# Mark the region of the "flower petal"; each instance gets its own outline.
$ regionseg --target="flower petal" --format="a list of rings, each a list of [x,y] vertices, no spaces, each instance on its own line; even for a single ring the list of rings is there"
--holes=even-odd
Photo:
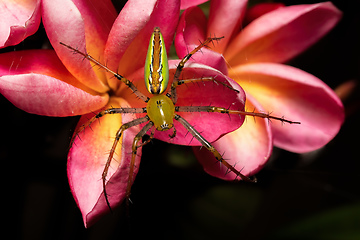
[[[115,21],[109,35],[105,51],[106,58],[109,68],[113,69],[117,69],[120,61],[125,52],[136,37],[139,33],[147,24],[156,4],[156,0],[145,1],[138,1],[128,1],[124,7]]]
[[[202,4],[203,3],[209,1],[207,0],[181,0],[181,4],[180,9],[183,10],[184,10],[191,7]]]
[[[206,36],[206,31],[207,19],[205,15],[202,10],[198,7],[193,7],[184,11],[181,16],[177,29],[175,39],[175,46],[179,57],[183,57],[191,51],[190,49],[187,49],[187,45],[197,45],[205,40]]]
[[[44,0],[42,5],[43,13],[43,23],[48,36],[51,43],[61,60],[70,72],[84,84],[99,92],[104,92],[108,91],[107,82],[104,71],[92,68],[89,61],[82,61],[84,57],[74,53],[70,50],[59,43],[62,42],[86,53],[90,53],[93,57],[99,60],[103,60],[103,53],[110,28],[116,16],[116,13],[110,1],[94,1],[90,4],[84,0],[73,2],[69,0]]]
[[[255,121],[250,117],[247,118],[241,127],[233,132],[227,134],[212,144],[219,152],[229,164],[233,165],[239,171],[246,176],[255,174],[264,166],[271,154],[272,150],[272,136],[270,127],[267,120],[263,119],[257,119]],[[213,176],[226,180],[240,179],[232,172],[230,172],[216,160],[212,153],[204,148],[198,147],[193,147],[194,153],[206,172]],[[252,111],[255,109],[258,111],[262,111],[261,106],[249,95],[247,95],[246,108],[247,111]]]
[[[110,33],[105,52],[107,65],[111,69],[116,69],[122,75],[126,77],[135,71],[144,66],[146,56],[150,38],[155,26],[160,27],[168,51],[172,42],[177,24],[180,8],[180,4],[179,0],[161,1],[154,1],[156,0],[146,1],[137,0],[135,1],[128,1],[116,20]],[[109,85],[114,89],[118,88],[119,81],[113,78],[109,78]]]
[[[93,123],[76,137],[68,155],[68,176],[71,190],[78,205],[82,213],[85,226],[88,227],[97,221],[100,217],[109,212],[103,192],[102,180],[101,179],[105,164],[108,158],[117,130],[120,128],[121,124],[132,120],[134,116],[117,114],[113,115],[106,115]],[[122,142],[118,144],[106,178],[108,179],[106,186],[107,196],[110,203],[113,208],[119,205],[124,200],[125,196],[129,173],[129,166],[131,158],[131,148],[134,137],[140,128],[135,126],[125,131],[123,135]],[[112,99],[107,108],[128,105],[123,99]],[[138,171],[141,155],[141,151],[139,148],[136,158],[136,166],[134,172],[134,179]],[[93,114],[87,116],[83,116],[79,122],[78,127],[85,123]]]
[[[177,54],[179,58],[183,58],[191,51],[197,47],[201,42],[205,41],[206,37],[206,29],[207,21],[205,16],[201,9],[197,7],[194,7],[189,9],[185,10],[181,16],[177,29],[175,40],[175,46]],[[194,54],[188,62],[194,61],[206,65],[210,66],[219,70],[225,74],[227,74],[227,65],[222,55],[216,52],[211,49],[204,47],[199,52]],[[213,43],[208,44],[209,48],[213,48],[224,39],[220,39],[222,40]]]
[[[260,17],[251,23],[236,37],[232,40],[224,54],[230,65],[235,66],[241,64],[257,62],[284,62],[302,52],[318,40],[334,27],[335,24],[340,20],[342,13],[330,2],[309,5],[296,5],[277,9]]]
[[[4,47],[11,46],[15,45],[19,43],[29,36],[35,33],[39,27],[41,18],[40,11],[40,0],[33,0],[29,1],[1,1],[0,14],[1,18],[0,27],[0,47]]]
[[[279,8],[285,7],[286,6],[282,3],[271,3],[264,2],[266,3],[260,3],[253,6],[246,11],[245,21],[245,25],[249,24],[251,22],[259,17],[263,15]]]
[[[320,148],[329,142],[338,132],[344,120],[344,111],[342,103],[333,91],[324,83],[318,78],[299,69],[285,65],[268,63],[260,63],[256,64],[249,64],[236,67],[230,74],[239,82],[246,92],[248,92],[257,99],[262,106],[273,115],[280,117],[284,116],[289,120],[302,122],[299,124],[284,124],[279,121],[272,121],[272,126],[274,138],[274,144],[277,146],[293,152],[308,152]]]
[[[0,61],[0,92],[17,107],[27,112],[41,115],[54,116],[71,116],[84,114],[98,109],[104,106],[108,100],[108,94],[100,95],[78,82],[66,69],[59,60],[53,50],[29,50],[27,51],[22,51],[5,53],[1,54]]]
[[[238,29],[242,26],[242,21],[244,17],[247,4],[247,0],[212,0],[211,2],[210,11],[207,34],[209,36],[215,36],[219,37],[224,36],[222,40],[211,49],[218,52],[223,53],[228,43],[234,34],[238,34]]]
[[[191,83],[177,87],[178,100],[175,106],[213,106],[239,110],[244,109],[245,95],[241,87],[220,72],[207,66],[193,63],[184,68],[182,79],[187,79],[209,77],[214,77],[217,82],[209,82]],[[228,114],[200,112],[178,112],[177,114],[181,116],[191,124],[197,131],[201,133],[204,138],[211,142],[213,142],[221,136],[238,128],[244,122],[244,117],[236,115],[229,116]],[[177,131],[176,137],[172,139],[168,136],[172,134],[172,130],[164,131],[156,131],[155,137],[159,139],[173,144],[192,145],[201,145],[197,140],[193,140],[192,136],[179,122],[175,121],[174,125]],[[240,94],[218,83],[222,82],[227,85],[239,90]],[[176,65],[175,61],[171,61],[173,70],[169,73],[172,77]]]

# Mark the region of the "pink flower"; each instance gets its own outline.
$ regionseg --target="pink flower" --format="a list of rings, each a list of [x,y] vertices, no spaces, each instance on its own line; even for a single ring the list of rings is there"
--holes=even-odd
[[[83,115],[78,124],[77,129],[100,110],[115,107],[146,107],[145,103],[140,100],[121,82],[103,70],[95,66],[59,43],[63,42],[83,52],[87,52],[111,69],[115,70],[132,81],[142,92],[146,93],[143,80],[144,65],[149,39],[155,25],[161,28],[167,47],[171,44],[179,18],[180,0],[129,1],[118,16],[110,0],[97,1],[83,0],[76,1],[64,0],[44,0],[42,1],[31,1],[26,5],[7,4],[4,19],[9,19],[0,30],[8,33],[6,39],[2,39],[2,47],[18,43],[37,29],[41,18],[53,50],[33,50],[9,52],[0,55],[0,92],[17,107],[31,113],[42,115],[62,117],[66,116]],[[121,125],[139,116],[132,114],[104,116],[76,136],[68,156],[68,178],[73,195],[82,213],[85,226],[89,226],[109,211],[103,192],[101,176],[117,131]],[[224,87],[218,87],[213,83],[204,83],[203,87],[193,84],[178,88],[179,99],[177,104],[181,106],[198,105],[214,105],[224,107],[232,106],[233,109],[243,109],[246,95],[237,84],[216,69],[201,64],[193,64],[184,70],[181,78],[212,76],[240,90],[239,94]],[[141,127],[131,127],[125,131],[121,142],[118,146],[107,177],[108,181],[106,187],[108,198],[113,208],[124,200],[128,180],[132,140]],[[219,114],[206,114],[205,118],[198,113],[181,114],[186,120],[194,124],[208,141],[213,142],[221,136],[240,127],[244,120],[242,117]],[[175,144],[198,145],[181,125],[175,121],[176,138],[170,139],[168,132],[156,132],[155,137]],[[138,170],[141,154],[140,148],[136,157],[135,176]],[[178,60],[170,62],[172,76]],[[19,16],[10,21],[13,12],[19,13]],[[217,131],[207,131],[211,128]]]
[[[239,129],[222,137],[213,145],[221,152],[225,152],[224,158],[227,159],[246,175],[258,172],[266,162],[271,154],[273,145],[294,152],[302,153],[317,149],[325,145],[337,134],[344,119],[343,105],[337,96],[329,87],[316,77],[299,69],[281,64],[305,50],[333,28],[342,16],[341,12],[329,2],[307,5],[299,5],[279,8],[257,18],[244,27],[243,22],[246,10],[247,0],[213,0],[210,7],[210,11],[208,20],[198,7],[188,8],[182,15],[177,30],[175,44],[178,55],[182,57],[194,46],[208,36],[224,36],[223,40],[213,46],[211,50],[203,50],[203,54],[198,53],[193,56],[194,61],[215,67],[239,83],[246,93],[246,109],[250,111],[271,112],[272,115],[281,116],[294,121],[301,121],[300,125],[283,124],[277,121],[272,121],[270,125],[266,119],[247,119]],[[217,177],[230,180],[234,179],[234,174],[224,174],[227,170],[212,162],[217,161],[207,152],[195,147],[194,151],[208,173]]]

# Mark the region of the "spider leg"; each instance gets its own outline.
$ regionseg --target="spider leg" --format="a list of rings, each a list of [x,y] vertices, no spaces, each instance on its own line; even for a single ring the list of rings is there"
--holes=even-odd
[[[229,85],[225,84],[224,82],[218,81],[213,77],[203,77],[205,78],[200,78],[188,79],[178,80],[177,83],[173,83],[174,87],[178,87],[180,85],[189,83],[204,82],[211,81],[217,84],[220,84],[238,93],[240,92],[238,90],[234,88]]]
[[[230,110],[225,108],[212,106],[179,106],[175,108],[175,111],[180,112],[215,112],[229,114],[233,114],[240,115],[257,117],[264,118],[271,120],[271,119],[276,120],[283,122],[285,122],[291,124],[300,124],[300,122],[294,121],[289,120],[282,117],[279,117],[264,113],[255,112],[251,112],[235,110]]]
[[[243,180],[249,182],[257,182],[256,178],[252,179],[242,174],[237,170],[236,171],[235,167],[228,163],[216,149],[198,132],[193,126],[188,123],[185,119],[178,115],[175,115],[175,120],[179,121],[193,136],[195,138],[206,148],[212,153],[217,160],[218,161],[226,167],[232,172],[238,176]]]
[[[111,212],[111,208],[110,204],[106,190],[106,179],[110,165],[114,155],[118,142],[119,142],[123,132],[127,129],[145,122],[149,121],[149,120],[148,116],[146,116],[141,118],[135,119],[122,125],[119,129],[116,134],[116,136],[111,149],[106,163],[102,174],[103,190],[104,196],[107,204]],[[129,176],[132,175],[133,168],[130,167],[130,171]],[[132,158],[131,162],[135,161],[135,156],[132,156]]]
[[[175,138],[177,132],[175,127],[173,127],[173,133],[171,134],[169,134],[170,139]]]
[[[101,63],[97,60],[87,53],[84,53],[75,48],[72,47],[64,43],[60,42],[60,44],[70,49],[75,53],[82,55],[85,59],[87,59],[96,65],[110,73],[119,80],[126,84],[133,92],[136,96],[145,102],[148,102],[149,98],[139,91],[131,81],[119,74],[113,71],[103,64]]]
[[[207,46],[208,43],[222,39],[223,37],[218,38],[214,37],[215,38],[209,37],[206,40],[199,45],[193,50],[189,53],[182,59],[177,67],[173,80],[172,87],[171,85],[170,92],[171,98],[174,104],[177,102],[177,98],[176,89],[177,85],[179,85],[178,83],[180,75],[183,69],[185,64],[191,57],[194,54],[202,48],[206,46]]]
[[[151,135],[150,133],[149,139],[146,140],[137,146],[139,147],[137,148],[142,147],[150,142],[152,142],[150,141],[154,138],[155,128],[151,128],[152,130],[151,131]]]
[[[152,133],[149,140],[143,143],[139,144],[138,143],[146,133],[146,132],[154,126],[154,123],[151,121],[149,121],[138,133],[135,137],[133,141],[132,148],[132,156],[130,164],[129,176],[127,185],[126,192],[127,206],[129,206],[131,188],[133,180],[133,175],[135,164],[135,158],[137,153],[137,149],[141,147],[149,142],[153,136],[153,131]]]
[[[94,121],[104,116],[104,115],[111,114],[130,113],[142,113],[146,112],[146,109],[142,108],[112,108],[108,109],[101,111],[93,117],[90,119],[76,130],[71,140],[70,145],[70,149],[71,147],[79,133],[83,131],[86,127],[90,126]]]

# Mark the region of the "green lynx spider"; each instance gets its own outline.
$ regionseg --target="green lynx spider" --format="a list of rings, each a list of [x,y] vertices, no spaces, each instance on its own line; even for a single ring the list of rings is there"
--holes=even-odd
[[[177,67],[170,90],[167,94],[163,94],[167,88],[169,80],[169,70],[166,50],[163,37],[158,27],[155,27],[150,39],[148,51],[145,63],[145,84],[147,89],[153,96],[149,98],[139,91],[132,82],[119,74],[113,71],[95,59],[91,56],[63,43],[59,43],[79,54],[101,68],[112,74],[119,80],[128,86],[138,98],[147,104],[145,108],[112,108],[101,111],[79,128],[74,134],[73,141],[76,136],[94,121],[105,115],[110,114],[145,113],[148,115],[123,124],[117,132],[115,138],[102,174],[103,192],[108,206],[111,210],[110,204],[106,192],[106,177],[118,143],[123,132],[129,128],[143,123],[147,124],[138,132],[133,141],[129,177],[126,192],[126,199],[129,199],[134,170],[135,160],[137,149],[150,141],[153,136],[154,130],[163,131],[172,130],[170,137],[175,137],[176,133],[173,123],[174,119],[182,124],[188,132],[213,154],[216,159],[230,171],[234,173],[245,181],[252,182],[256,182],[256,178],[252,179],[244,175],[233,166],[229,164],[215,148],[191,125],[183,118],[176,113],[179,112],[216,112],[220,113],[233,114],[273,119],[292,124],[300,122],[294,122],[267,114],[234,110],[213,106],[176,106],[177,98],[176,88],[180,85],[185,83],[201,81],[215,81],[213,77],[197,79],[180,80],[179,78],[185,64],[191,57],[191,56],[211,42],[220,40],[222,38],[210,37],[185,56],[180,62]],[[142,138],[151,128],[152,132],[149,140],[139,143]],[[235,89],[220,82],[219,82],[233,91],[239,92]]]

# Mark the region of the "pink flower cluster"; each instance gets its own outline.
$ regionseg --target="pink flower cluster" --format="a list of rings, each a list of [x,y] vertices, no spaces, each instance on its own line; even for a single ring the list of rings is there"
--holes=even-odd
[[[208,36],[225,36],[222,40],[200,53],[195,54],[182,77],[186,78],[213,76],[239,89],[240,94],[235,94],[210,84],[200,88],[194,85],[179,90],[179,106],[198,105],[232,106],[235,110],[245,108],[250,111],[268,112],[296,121],[300,121],[302,125],[289,125],[274,121],[270,125],[267,119],[245,120],[236,116],[231,117],[212,114],[200,118],[195,114],[185,114],[184,118],[195,124],[198,131],[204,133],[204,137],[211,142],[217,140],[213,145],[221,152],[226,152],[226,158],[246,175],[256,173],[265,164],[271,153],[273,145],[291,151],[300,153],[315,150],[325,145],[337,134],[344,119],[342,103],[331,89],[315,76],[282,63],[299,54],[333,28],[341,17],[341,12],[329,2],[285,7],[260,6],[246,14],[247,0],[212,0],[208,19],[196,5],[205,1],[155,0],[143,1],[135,0],[129,1],[118,15],[110,0],[31,0],[21,4],[11,1],[3,3],[0,44],[4,47],[15,45],[38,30],[41,19],[53,49],[49,50],[40,49],[4,53],[0,55],[0,92],[17,107],[30,113],[58,117],[82,115],[77,127],[81,126],[93,113],[105,108],[116,107],[145,107],[144,103],[140,101],[119,81],[99,68],[92,68],[91,64],[58,43],[63,42],[91,55],[134,82],[144,94],[143,71],[149,36],[156,25],[161,28],[168,49],[171,45],[176,32],[175,42],[176,50],[180,58]],[[68,155],[68,175],[71,189],[83,216],[85,226],[89,226],[109,211],[104,198],[102,184],[99,180],[116,132],[121,124],[139,116],[129,115],[106,116],[91,125],[92,130],[80,133],[81,140],[77,137]],[[112,161],[106,188],[112,206],[118,206],[124,199],[127,185],[131,144],[139,128],[135,127],[126,131],[116,153],[116,161]],[[194,146],[195,153],[207,172],[219,178],[234,179],[233,174],[224,174],[226,169],[219,167],[211,153]],[[168,133],[158,132],[155,137],[175,144],[198,145],[180,126],[175,125],[177,132],[176,138],[169,141]],[[140,162],[141,152],[140,148],[136,160],[135,176]],[[170,60],[171,72],[175,69],[178,60]],[[180,8],[185,9],[179,20]]]

